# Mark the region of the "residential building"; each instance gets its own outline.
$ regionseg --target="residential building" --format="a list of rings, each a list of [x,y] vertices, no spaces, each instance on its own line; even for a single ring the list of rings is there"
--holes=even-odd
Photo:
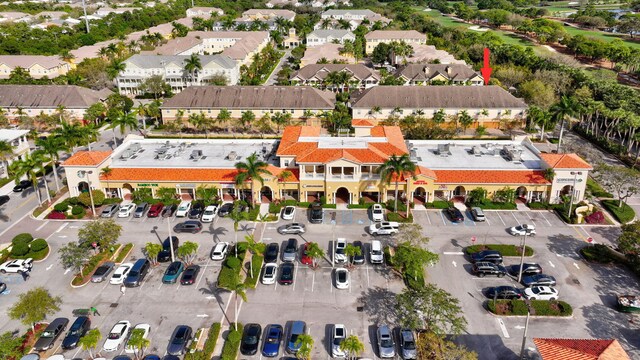
[[[211,17],[211,15],[215,15],[214,14],[219,16],[224,15],[224,11],[222,9],[213,7],[194,7],[186,10],[186,16],[189,17],[199,17],[207,19]]]
[[[30,147],[28,139],[29,130],[7,129],[0,129],[0,140],[9,143],[13,150],[13,156],[6,156],[6,160],[0,162],[0,178],[8,178],[8,168],[11,163],[17,159],[23,159],[25,154],[30,154]]]
[[[64,75],[72,68],[70,63],[64,61],[57,56],[27,55],[0,55],[0,79],[8,79],[13,71],[18,67],[19,67],[27,71],[32,78],[39,79],[44,77],[51,78],[55,78],[59,76]]]
[[[308,111],[318,114],[327,111],[332,111],[335,106],[335,94],[310,87],[272,86],[199,86],[197,87],[189,87],[165,102],[161,107],[163,121],[175,121],[178,111],[182,111],[187,116],[192,113],[202,113],[215,118],[223,108],[228,110],[233,118],[240,118],[245,111],[252,111],[257,119],[266,114],[283,113],[290,114],[292,120],[303,120],[312,121],[305,118]]]
[[[307,35],[306,40],[307,47],[319,46],[330,43],[335,43],[344,44],[345,40],[355,41],[355,34],[348,30],[323,30],[315,30]]]
[[[333,72],[345,72],[349,74],[350,78],[347,84],[344,84],[344,88],[364,90],[374,86],[377,86],[381,78],[379,73],[375,70],[368,67],[362,64],[311,64],[303,67],[291,75],[290,80],[293,85],[310,86],[337,91],[341,86],[334,84],[330,84],[325,81],[328,75]]]
[[[552,338],[534,338],[533,341],[539,353],[541,360],[563,360],[568,359],[591,360],[630,360],[631,358],[616,339],[574,339]]]
[[[302,5],[301,1],[295,0],[270,0],[264,5],[268,8],[271,9],[275,7],[283,7],[287,5],[292,5],[290,6],[298,7]]]
[[[303,67],[311,64],[315,64],[321,62],[338,62],[345,63],[354,62],[354,58],[349,55],[341,53],[342,45],[340,44],[327,43],[327,44],[307,48],[299,66]]]
[[[440,85],[444,84],[453,85],[463,85],[480,86],[484,84],[484,78],[470,67],[466,65],[458,64],[409,64],[400,67],[394,74],[396,77],[401,79],[406,83],[403,85],[427,85],[435,83]]]
[[[366,34],[365,37],[366,45],[365,50],[367,54],[371,54],[376,46],[381,43],[404,42],[412,46],[426,43],[426,35],[422,34],[415,30],[376,30]]]
[[[242,13],[242,17],[238,21],[242,22],[247,21],[251,22],[257,20],[265,21],[276,20],[277,18],[281,18],[289,21],[293,21],[296,15],[295,11],[280,9],[250,9]]]
[[[285,48],[293,48],[299,46],[301,42],[298,36],[297,36],[295,28],[291,27],[288,32],[288,34],[286,38],[285,39],[284,38],[282,43]]]
[[[0,12],[0,23],[5,22],[29,22],[32,20],[32,16],[26,13],[20,12],[6,11],[4,12]]]
[[[53,114],[57,113],[59,107],[63,106],[65,110],[73,118],[78,119],[82,119],[86,110],[92,105],[107,98],[112,92],[108,89],[97,91],[79,86],[63,85],[0,85],[0,108],[4,109],[10,119],[14,119],[22,115],[31,116],[35,116],[41,113],[48,114]]]
[[[99,9],[94,13],[95,16],[104,17],[111,14],[122,14],[126,12],[128,12],[132,13],[137,10],[139,10],[139,8],[133,7],[125,7],[113,8],[107,7],[103,7]]]
[[[198,55],[202,69],[194,73],[195,78],[191,78],[191,74],[184,69],[185,61],[191,57],[187,55],[175,55],[171,56],[161,55],[144,55],[136,54],[125,61],[125,70],[121,71],[116,80],[118,91],[124,95],[136,95],[140,94],[139,86],[147,79],[154,75],[160,75],[171,86],[172,92],[178,93],[188,86],[197,86],[206,85],[212,77],[221,75],[225,77],[228,85],[236,85],[239,79],[239,63],[224,55]]]
[[[442,64],[466,64],[465,61],[456,59],[454,56],[443,50],[436,49],[435,46],[420,44],[411,44],[413,49],[413,54],[407,57],[393,56],[391,60],[393,65],[414,63],[418,64],[423,63],[433,63],[438,62]]]
[[[329,19],[355,21],[359,24],[366,19],[370,24],[372,24],[379,21],[385,23],[383,24],[388,24],[391,20],[383,16],[368,9],[332,9],[324,11],[321,15],[321,19]]]
[[[499,86],[385,86],[383,87],[373,87],[352,96],[351,106],[353,114],[353,119],[385,119],[391,116],[404,116],[421,112],[426,118],[432,118],[436,112],[443,110],[449,123],[464,111],[475,120],[470,127],[483,126],[487,128],[498,128],[502,120],[507,119],[524,120],[527,105],[524,101],[515,97]],[[374,108],[380,110],[374,112]]]

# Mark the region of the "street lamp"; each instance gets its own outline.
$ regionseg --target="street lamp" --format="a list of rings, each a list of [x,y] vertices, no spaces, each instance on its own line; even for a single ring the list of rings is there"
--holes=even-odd
[[[520,265],[518,279],[518,283],[520,283],[522,279],[523,267],[524,255],[526,251],[526,240],[528,233],[528,229],[523,229],[525,230],[522,243],[521,254]]]
[[[170,217],[167,217],[167,222],[169,237],[168,239],[170,248],[171,255],[171,259],[172,263],[175,262],[175,257],[173,244],[172,237],[170,222]]]
[[[523,360],[524,358],[524,351],[525,349],[527,336],[529,321],[531,313],[535,314],[535,309],[531,307],[531,304],[529,300],[525,299],[525,303],[527,306],[527,310],[528,308],[527,314],[524,331],[519,360]]]
[[[90,199],[92,211],[92,217],[95,218],[96,214],[94,200],[92,194],[92,192],[90,179],[87,175],[86,181],[87,179],[88,189]],[[94,173],[91,171],[79,170],[77,174],[79,178],[84,178],[86,174],[90,175]]]
[[[576,187],[577,177],[578,175],[582,175],[582,172],[578,171],[579,172],[573,172],[573,171],[569,173],[574,176],[573,184],[572,189],[571,199],[569,205],[568,215],[569,220],[571,219],[571,215],[572,207],[574,201],[574,197],[576,192],[575,185]]]

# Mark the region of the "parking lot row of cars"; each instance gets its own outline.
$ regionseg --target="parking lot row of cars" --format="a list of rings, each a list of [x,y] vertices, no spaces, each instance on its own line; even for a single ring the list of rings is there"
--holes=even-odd
[[[213,222],[216,216],[227,216],[233,211],[235,206],[239,206],[238,211],[244,211],[247,209],[242,205],[235,205],[231,203],[205,205],[204,201],[183,201],[179,204],[165,204],[161,202],[153,204],[142,202],[137,204],[132,202],[105,205],[101,212],[101,217],[106,218],[111,218],[115,216],[119,218],[128,218],[132,216],[135,218],[141,218],[146,217],[150,218],[185,217],[206,223]]]

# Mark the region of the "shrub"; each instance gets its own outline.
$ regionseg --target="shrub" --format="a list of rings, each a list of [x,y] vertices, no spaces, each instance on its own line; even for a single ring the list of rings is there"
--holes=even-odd
[[[124,200],[121,198],[113,197],[115,198],[105,198],[103,202],[102,201],[102,205],[106,205],[111,204],[120,203]]]
[[[465,248],[465,253],[470,254],[485,250],[494,250],[499,251],[502,256],[521,256],[520,246],[513,245],[493,244],[486,244],[482,245],[475,245],[469,246]],[[534,253],[531,247],[527,246],[525,252],[525,256],[533,256]]]
[[[35,239],[30,245],[30,251],[35,252],[37,252],[46,249],[48,246],[48,244],[45,239],[39,238],[37,239]]]
[[[411,213],[408,218],[406,218],[402,215],[397,213],[389,212],[391,213],[387,213],[388,222],[389,221],[391,221],[405,223],[412,223],[413,221],[413,216]]]
[[[614,196],[599,185],[596,181],[589,177],[587,180],[587,189],[594,197],[601,198],[613,198]]]
[[[222,351],[221,360],[236,360],[238,351],[242,336],[243,327],[242,324],[238,324],[237,331],[234,323],[230,324],[230,329]]]
[[[70,218],[78,219],[81,219],[85,217],[86,213],[86,211],[84,207],[80,206],[74,206],[72,210],[72,216],[71,214]],[[81,211],[77,214],[73,214],[73,209],[77,209],[78,207],[80,210]]]
[[[68,202],[64,201],[66,202],[63,202],[59,203],[54,206],[54,210],[60,212],[65,212],[67,211],[69,206]]]
[[[624,224],[631,221],[635,218],[635,212],[630,206],[623,202],[622,207],[618,207],[618,200],[603,200],[602,203],[605,208],[615,217],[617,221]]]
[[[311,207],[311,203],[309,202],[298,202],[298,207],[306,208],[310,208]]]
[[[57,211],[53,211],[47,215],[47,219],[62,220],[66,220],[66,215],[62,212]]]
[[[29,245],[26,243],[22,242],[18,242],[13,245],[11,251],[11,255],[14,256],[22,256],[26,255],[29,251]]]
[[[487,210],[513,210],[517,208],[516,204],[512,202],[500,202],[484,201],[478,206],[480,207]]]
[[[361,204],[348,204],[347,207],[349,209],[369,209],[372,205],[373,207],[374,203],[365,203]]]
[[[407,208],[406,205],[407,204],[399,199],[398,201],[397,210],[399,212],[406,212]],[[393,200],[388,200],[386,203],[386,208],[390,211],[394,211],[395,201]]]
[[[606,245],[600,244],[593,244],[595,245],[586,246],[581,249],[580,250],[581,255],[588,261],[607,264],[616,261],[616,258],[612,256],[610,249]]]
[[[82,206],[76,205],[77,206],[73,206],[72,209],[71,213],[76,216],[79,215],[84,212],[84,208]]]
[[[445,201],[435,201],[431,203],[426,203],[423,205],[427,208],[444,209],[445,209],[453,205],[452,204],[452,203]]]
[[[70,205],[76,205],[80,204],[78,197],[71,197],[66,200]]]
[[[563,301],[530,300],[530,301],[534,316],[572,316],[572,306]],[[514,316],[520,316],[527,315],[528,309],[526,303],[522,300],[498,300],[496,301],[490,300],[486,302],[488,310],[497,315]]]
[[[241,260],[235,257],[228,257],[226,261],[225,262],[225,266],[235,270],[235,269],[239,269],[242,264]]]
[[[250,288],[256,288],[257,282],[260,277],[261,269],[263,262],[264,258],[260,255],[254,254],[251,259],[253,270],[253,277],[247,275],[245,279],[245,285]]]
[[[105,199],[105,195],[103,191],[99,190],[93,190],[92,189],[91,194],[93,197],[93,201],[95,206],[98,206],[102,205]],[[87,207],[91,206],[91,198],[88,192],[82,192],[78,197],[78,202]]]
[[[337,205],[335,204],[324,204],[323,203],[322,208],[331,209],[336,209],[337,207]]]
[[[28,233],[23,233],[16,235],[12,240],[12,244],[22,243],[26,244],[30,243],[34,239],[32,235]]]
[[[273,214],[279,214],[283,206],[277,203],[273,203],[273,202],[269,204],[269,212]]]
[[[549,209],[550,207],[548,203],[538,202],[530,202],[526,204],[530,209],[535,210]]]

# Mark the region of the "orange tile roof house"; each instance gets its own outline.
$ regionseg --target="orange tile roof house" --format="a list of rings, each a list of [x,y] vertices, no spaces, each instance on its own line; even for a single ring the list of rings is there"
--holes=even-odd
[[[546,338],[534,338],[533,340],[541,356],[542,360],[629,360],[631,359],[616,339],[568,339]]]

